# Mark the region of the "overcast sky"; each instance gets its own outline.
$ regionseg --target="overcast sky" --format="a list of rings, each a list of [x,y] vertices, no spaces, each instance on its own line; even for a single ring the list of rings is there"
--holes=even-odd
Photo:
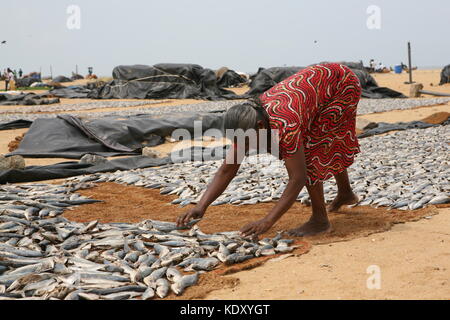
[[[413,49],[413,64],[422,67],[439,67],[450,63],[450,42],[448,38],[450,23],[450,1],[446,0],[339,0],[229,0],[225,1],[209,0],[71,0],[22,0],[18,1],[1,1],[0,41],[7,40],[6,44],[0,44],[0,67],[22,68],[25,73],[42,70],[43,75],[49,75],[50,64],[53,68],[53,75],[70,75],[77,64],[80,72],[86,75],[88,66],[94,67],[94,73],[101,76],[110,76],[114,66],[122,64],[153,64],[165,62],[184,63],[194,63],[214,69],[224,66],[240,71],[255,72],[259,66],[265,67],[289,65],[303,66],[322,61],[357,61],[361,59],[367,64],[371,57],[389,66],[402,62],[407,63],[407,41],[411,41]],[[77,5],[80,10],[80,28],[77,29],[76,15],[66,13],[69,5]],[[377,12],[366,13],[371,4],[380,8],[380,21],[376,20]],[[70,25],[76,29],[67,28],[68,19]]]

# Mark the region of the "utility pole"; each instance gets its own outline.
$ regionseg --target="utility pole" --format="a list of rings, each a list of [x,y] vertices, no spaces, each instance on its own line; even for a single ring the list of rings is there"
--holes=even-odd
[[[408,44],[408,64],[409,78],[409,82],[406,82],[406,84],[412,84],[414,83],[412,79],[412,69],[411,52],[411,45],[409,41]]]

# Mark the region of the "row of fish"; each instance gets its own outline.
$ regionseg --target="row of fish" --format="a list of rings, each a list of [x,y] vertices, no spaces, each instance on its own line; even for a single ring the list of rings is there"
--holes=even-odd
[[[25,108],[19,108],[1,109],[0,114],[27,114],[43,112],[57,112],[78,111],[107,108],[120,108],[137,107],[145,105],[157,104],[162,103],[169,102],[169,100],[161,100],[157,101],[151,100],[144,100],[140,101],[101,101],[80,103],[47,105],[28,106]]]
[[[95,102],[83,103],[67,105],[43,106],[39,106],[33,107],[32,112],[55,112],[53,113],[30,113],[26,111],[19,115],[15,109],[7,110],[2,116],[2,122],[8,122],[16,120],[23,119],[32,121],[38,118],[49,118],[56,117],[58,111],[70,114],[74,116],[79,116],[87,118],[118,115],[116,116],[126,116],[140,114],[146,114],[159,115],[167,113],[184,112],[211,112],[224,111],[241,101],[211,101],[202,103],[148,108],[138,106],[141,104],[161,103],[166,101],[151,101],[137,102],[133,101]],[[358,115],[389,111],[394,110],[402,110],[409,109],[420,106],[428,106],[440,104],[450,101],[450,98],[445,98],[391,99],[362,99],[358,105]],[[81,112],[77,112],[97,108],[107,108],[105,107],[122,108],[126,109],[114,111],[92,112],[87,111]]]
[[[64,186],[43,184],[7,185],[0,187],[0,299],[60,299],[71,300],[86,299],[90,300],[107,299],[141,299],[164,298],[172,292],[177,295],[182,295],[185,289],[199,282],[199,274],[218,268],[223,264],[230,265],[258,257],[291,252],[294,248],[290,239],[282,239],[281,235],[254,241],[240,237],[239,232],[203,233],[195,223],[199,220],[192,221],[186,228],[178,228],[175,223],[151,220],[145,220],[137,224],[125,223],[101,223],[94,221],[87,223],[78,223],[67,220],[60,214],[74,206],[97,201],[77,195],[74,191],[92,186],[88,181],[69,183]]]
[[[369,137],[360,141],[362,152],[356,156],[354,164],[348,170],[353,189],[360,199],[359,205],[383,206],[403,210],[413,210],[421,208],[429,204],[433,205],[450,202],[450,154],[449,150],[450,126],[441,126],[432,128],[402,131],[383,136]],[[101,182],[114,182],[150,188],[159,189],[161,194],[174,195],[179,197],[171,202],[180,206],[197,203],[223,160],[216,161],[192,161],[167,165],[161,167],[109,173],[103,173],[67,179],[73,184],[80,181]],[[258,155],[246,158],[237,175],[226,190],[212,205],[230,204],[237,205],[244,205],[268,202],[279,199],[288,181],[288,176],[283,162],[269,155]],[[330,203],[338,192],[333,179],[326,181],[324,188],[325,200]],[[306,204],[310,203],[306,187],[298,196],[297,200]]]

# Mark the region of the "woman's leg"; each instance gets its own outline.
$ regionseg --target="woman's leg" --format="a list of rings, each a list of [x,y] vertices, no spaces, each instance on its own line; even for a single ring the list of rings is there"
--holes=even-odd
[[[358,197],[354,194],[350,185],[347,169],[344,170],[344,171],[336,175],[335,174],[335,178],[337,185],[338,190],[336,198],[333,200],[328,209],[329,212],[334,212],[339,210],[342,205],[349,205],[357,203],[359,201]]]
[[[310,196],[312,207],[312,215],[309,220],[309,221],[302,225],[297,228],[288,231],[288,234],[295,236],[306,236],[313,235],[330,230],[330,224],[328,218],[325,204],[324,200],[323,187],[323,183],[318,181],[315,185],[311,186],[307,186],[308,192]]]

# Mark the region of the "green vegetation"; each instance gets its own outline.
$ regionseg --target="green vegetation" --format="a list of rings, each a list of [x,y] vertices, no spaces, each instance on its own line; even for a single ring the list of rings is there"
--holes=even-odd
[[[45,86],[43,87],[19,87],[15,90],[22,91],[39,90],[48,90],[52,88],[50,87]]]

